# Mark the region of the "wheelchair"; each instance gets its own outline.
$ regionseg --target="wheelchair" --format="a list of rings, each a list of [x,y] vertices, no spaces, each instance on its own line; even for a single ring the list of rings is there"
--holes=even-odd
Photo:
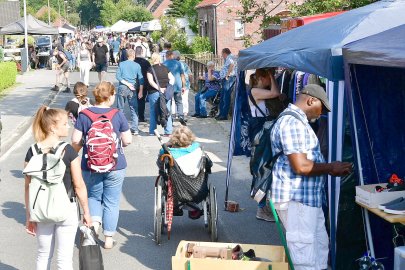
[[[206,154],[203,155],[200,170],[197,176],[191,176],[185,175],[173,157],[171,156],[169,148],[162,142],[160,135],[154,132],[162,144],[164,154],[159,157],[160,161],[160,165],[159,174],[155,181],[154,206],[154,239],[156,244],[160,245],[162,241],[162,234],[166,232],[170,241],[171,229],[174,209],[186,208],[202,211],[203,215],[204,224],[208,231],[212,242],[218,241],[218,233],[217,224],[218,218],[217,199],[215,186],[208,182],[208,175],[211,171],[212,162]]]

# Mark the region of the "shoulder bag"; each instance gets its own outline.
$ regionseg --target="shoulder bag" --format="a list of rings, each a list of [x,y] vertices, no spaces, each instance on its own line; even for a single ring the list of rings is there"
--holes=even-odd
[[[169,83],[168,83],[164,92],[165,99],[168,100],[172,99],[174,95],[174,86]],[[153,66],[151,66],[152,72],[155,80],[158,86],[160,92],[161,92],[161,88],[157,77],[154,69]]]

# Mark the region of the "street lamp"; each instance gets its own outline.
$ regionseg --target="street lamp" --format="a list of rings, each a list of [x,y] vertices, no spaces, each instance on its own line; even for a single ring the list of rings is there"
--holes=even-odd
[[[67,15],[65,14],[67,14],[66,11],[66,5],[68,1],[66,0],[64,2],[64,6],[65,20],[65,24],[66,22]]]

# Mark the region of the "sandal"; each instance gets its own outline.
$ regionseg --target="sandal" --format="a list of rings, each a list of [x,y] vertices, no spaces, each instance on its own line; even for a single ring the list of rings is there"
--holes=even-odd
[[[112,249],[117,243],[118,242],[111,237],[112,236],[106,236],[105,239],[104,245],[104,249]]]

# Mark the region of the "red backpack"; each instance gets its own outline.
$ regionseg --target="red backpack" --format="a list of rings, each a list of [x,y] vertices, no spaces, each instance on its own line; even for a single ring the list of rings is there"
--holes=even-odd
[[[81,111],[81,113],[85,114],[92,122],[91,126],[87,133],[85,141],[87,152],[85,155],[88,167],[91,171],[98,173],[103,173],[112,171],[116,165],[118,156],[117,149],[118,139],[116,134],[114,131],[112,123],[112,119],[118,111],[117,109],[113,109],[106,113],[102,114],[97,114],[88,109]]]

